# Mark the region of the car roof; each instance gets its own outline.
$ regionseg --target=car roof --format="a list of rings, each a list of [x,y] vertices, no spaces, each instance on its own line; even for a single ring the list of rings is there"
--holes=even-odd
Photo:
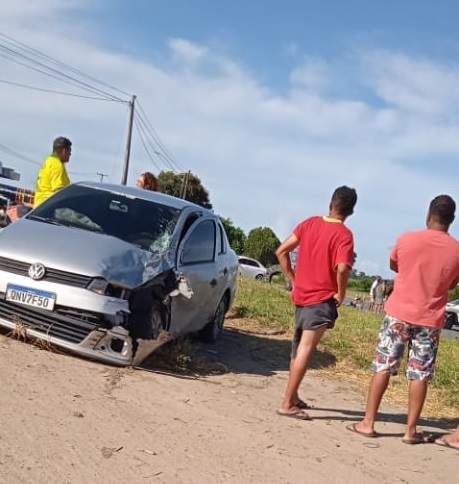
[[[133,197],[157,203],[181,210],[188,207],[192,207],[211,214],[213,213],[209,210],[204,208],[191,202],[168,195],[159,192],[155,192],[138,188],[121,185],[103,183],[89,182],[78,182],[76,185],[84,186],[89,188],[103,190],[109,192],[111,192],[129,197]]]

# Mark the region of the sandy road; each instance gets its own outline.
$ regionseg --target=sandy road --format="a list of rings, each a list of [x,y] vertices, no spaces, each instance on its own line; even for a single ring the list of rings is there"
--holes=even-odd
[[[385,422],[378,428],[387,435],[377,440],[363,439],[344,430],[345,424],[359,418],[362,400],[345,385],[310,376],[302,394],[317,408],[310,413],[316,418],[311,422],[300,422],[276,416],[274,410],[285,384],[289,344],[284,339],[255,335],[229,330],[216,348],[204,350],[206,359],[223,362],[229,370],[222,375],[203,375],[198,378],[145,370],[119,369],[41,350],[30,345],[0,336],[1,425],[0,436],[0,483],[259,483],[313,483],[458,482],[459,453],[431,445],[412,447],[400,443],[402,412],[385,408]],[[434,431],[452,427],[453,422],[423,422]],[[315,366],[329,364],[331,356],[322,354],[316,359]]]

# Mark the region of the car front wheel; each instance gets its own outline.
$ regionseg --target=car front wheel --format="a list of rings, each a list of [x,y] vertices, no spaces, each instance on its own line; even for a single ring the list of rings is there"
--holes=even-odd
[[[219,304],[215,313],[213,320],[206,325],[200,332],[200,338],[204,341],[210,343],[215,343],[219,337],[222,332],[226,313],[228,304],[227,298],[225,295],[221,300]]]
[[[452,329],[452,327],[458,323],[458,317],[455,313],[451,313],[447,312],[446,314],[445,329]]]

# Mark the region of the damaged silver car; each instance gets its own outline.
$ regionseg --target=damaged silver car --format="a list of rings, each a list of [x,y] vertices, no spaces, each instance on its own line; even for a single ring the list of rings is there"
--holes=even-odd
[[[161,344],[176,336],[198,332],[207,341],[215,341],[222,329],[225,316],[234,298],[238,263],[219,218],[211,212],[189,202],[158,193],[115,185],[80,183],[63,189],[19,221],[2,230],[0,234],[0,325],[90,358],[118,365],[137,365]]]

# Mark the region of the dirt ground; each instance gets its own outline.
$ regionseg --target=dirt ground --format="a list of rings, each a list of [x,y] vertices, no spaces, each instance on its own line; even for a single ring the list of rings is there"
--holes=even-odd
[[[362,397],[346,384],[323,380],[312,372],[303,388],[303,397],[316,407],[311,411],[314,421],[302,422],[277,416],[275,410],[286,382],[289,342],[278,336],[255,335],[229,328],[217,346],[201,348],[199,356],[209,362],[209,371],[196,376],[155,369],[155,361],[150,361],[143,370],[115,368],[40,349],[0,335],[1,426],[0,433],[0,482],[5,483],[261,483],[395,483],[454,483],[458,482],[459,452],[432,445],[408,446],[401,443],[403,410],[383,407],[383,421],[378,428],[385,435],[378,439],[365,439],[346,431],[344,426],[361,417]],[[439,432],[451,429],[455,421],[423,421],[424,428]],[[331,355],[319,353],[314,362],[315,368],[333,363]],[[227,371],[216,375],[213,369],[222,369],[224,365]]]

